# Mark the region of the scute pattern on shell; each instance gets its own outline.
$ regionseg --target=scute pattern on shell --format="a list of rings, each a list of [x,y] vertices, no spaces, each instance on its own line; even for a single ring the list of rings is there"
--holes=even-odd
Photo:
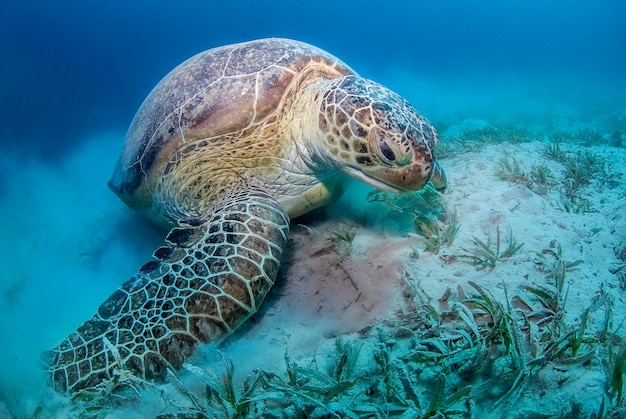
[[[282,110],[282,101],[294,99],[292,92],[303,88],[302,84],[321,78],[331,78],[354,73],[351,69],[331,55],[315,47],[300,42],[281,39],[263,39],[209,50],[194,56],[177,67],[158,84],[141,106],[130,127],[125,146],[109,185],[131,207],[141,210],[152,205],[150,192],[164,162],[170,159],[171,155],[185,143],[202,139],[212,139],[215,147],[226,147],[235,148],[233,144],[246,138],[245,129],[261,123],[271,116],[277,125],[286,115],[275,115]],[[266,141],[281,141],[280,136],[267,136]],[[320,73],[312,76],[306,72]]]

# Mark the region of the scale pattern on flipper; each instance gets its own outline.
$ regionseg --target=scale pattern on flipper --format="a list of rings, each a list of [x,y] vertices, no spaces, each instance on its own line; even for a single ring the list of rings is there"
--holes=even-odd
[[[154,259],[143,266],[137,275],[125,283],[102,304],[93,318],[87,321],[55,348],[45,354],[52,385],[58,390],[71,392],[94,386],[103,380],[112,377],[115,368],[126,368],[138,377],[148,380],[163,381],[168,367],[177,371],[192,354],[197,343],[218,342],[229,335],[257,310],[275,280],[289,229],[289,220],[285,211],[273,198],[260,191],[238,191],[221,201],[209,219],[200,221],[190,220],[171,230],[167,237],[167,244],[154,252]]]

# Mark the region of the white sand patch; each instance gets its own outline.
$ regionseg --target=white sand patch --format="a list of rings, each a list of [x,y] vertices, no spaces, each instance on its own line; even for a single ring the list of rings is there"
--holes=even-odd
[[[436,262],[440,257],[426,253],[412,267],[425,288],[434,297],[439,297],[449,285],[465,285],[470,279],[496,292],[506,286],[510,291],[529,281],[541,282],[543,275],[535,267],[537,253],[549,248],[554,240],[562,246],[564,257],[568,261],[583,260],[583,265],[568,274],[571,290],[568,307],[573,318],[580,315],[580,310],[589,306],[589,299],[603,287],[618,288],[617,279],[608,270],[610,264],[615,261],[614,251],[626,238],[626,204],[624,200],[624,184],[626,151],[622,148],[592,147],[586,149],[606,159],[609,175],[619,182],[617,186],[609,188],[597,183],[590,186],[588,196],[597,212],[582,214],[567,213],[557,208],[558,193],[554,191],[542,197],[523,185],[515,185],[501,180],[495,174],[501,158],[516,158],[527,171],[534,165],[545,164],[557,175],[562,168],[542,154],[543,143],[534,142],[518,145],[507,144],[487,146],[479,152],[453,157],[443,161],[449,175],[450,187],[445,200],[457,213],[461,228],[452,246],[441,253],[445,256],[463,254],[465,249],[473,248],[474,236],[486,242],[488,235],[495,239],[496,228],[500,228],[503,239],[509,228],[517,240],[524,243],[522,250],[512,258],[500,263],[492,270],[479,270],[462,261],[448,265]],[[440,279],[435,281],[425,281],[430,277]]]
[[[320,232],[337,228],[338,223],[335,219],[314,225],[320,236],[298,227],[291,235],[296,247],[284,269],[283,276],[265,303],[260,313],[247,325],[223,346],[224,353],[235,361],[239,373],[248,373],[254,368],[261,367],[267,370],[283,370],[285,349],[295,358],[311,357],[316,351],[321,340],[328,339],[332,341],[337,336],[351,333],[393,317],[400,306],[404,284],[397,280],[401,273],[400,257],[406,249],[406,243],[400,243],[382,237],[375,232],[363,228],[358,229],[351,255],[339,254],[331,250],[332,242]]]

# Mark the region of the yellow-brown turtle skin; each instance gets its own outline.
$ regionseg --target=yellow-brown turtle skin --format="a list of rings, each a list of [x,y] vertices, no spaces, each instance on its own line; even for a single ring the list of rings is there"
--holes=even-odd
[[[438,139],[435,130],[407,101],[377,83],[361,78],[335,57],[315,47],[293,40],[265,39],[208,50],[185,61],[166,76],[147,97],[133,120],[121,155],[109,185],[122,200],[158,223],[172,227],[164,246],[154,251],[153,258],[99,307],[95,315],[44,356],[52,387],[68,393],[98,385],[124,368],[141,379],[162,381],[169,370],[177,371],[200,343],[221,342],[257,310],[275,280],[289,230],[290,219],[332,201],[345,174],[382,189],[398,192],[419,190],[429,179],[440,189],[445,188],[445,177],[433,154]]]

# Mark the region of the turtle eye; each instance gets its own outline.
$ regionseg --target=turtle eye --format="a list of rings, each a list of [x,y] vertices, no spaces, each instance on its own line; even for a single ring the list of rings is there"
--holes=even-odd
[[[385,139],[381,137],[380,139],[379,137],[379,147],[378,147],[381,153],[384,158],[390,162],[394,162],[396,160],[396,156],[394,152],[389,145]]]
[[[374,156],[383,163],[393,165],[399,157],[394,143],[384,135],[382,131],[377,127],[375,127],[369,131],[369,138],[370,146]]]
[[[370,146],[374,156],[384,164],[396,166],[405,166],[411,162],[412,154],[410,147],[406,147],[394,138],[386,135],[378,128],[374,128],[370,131],[369,136]]]

